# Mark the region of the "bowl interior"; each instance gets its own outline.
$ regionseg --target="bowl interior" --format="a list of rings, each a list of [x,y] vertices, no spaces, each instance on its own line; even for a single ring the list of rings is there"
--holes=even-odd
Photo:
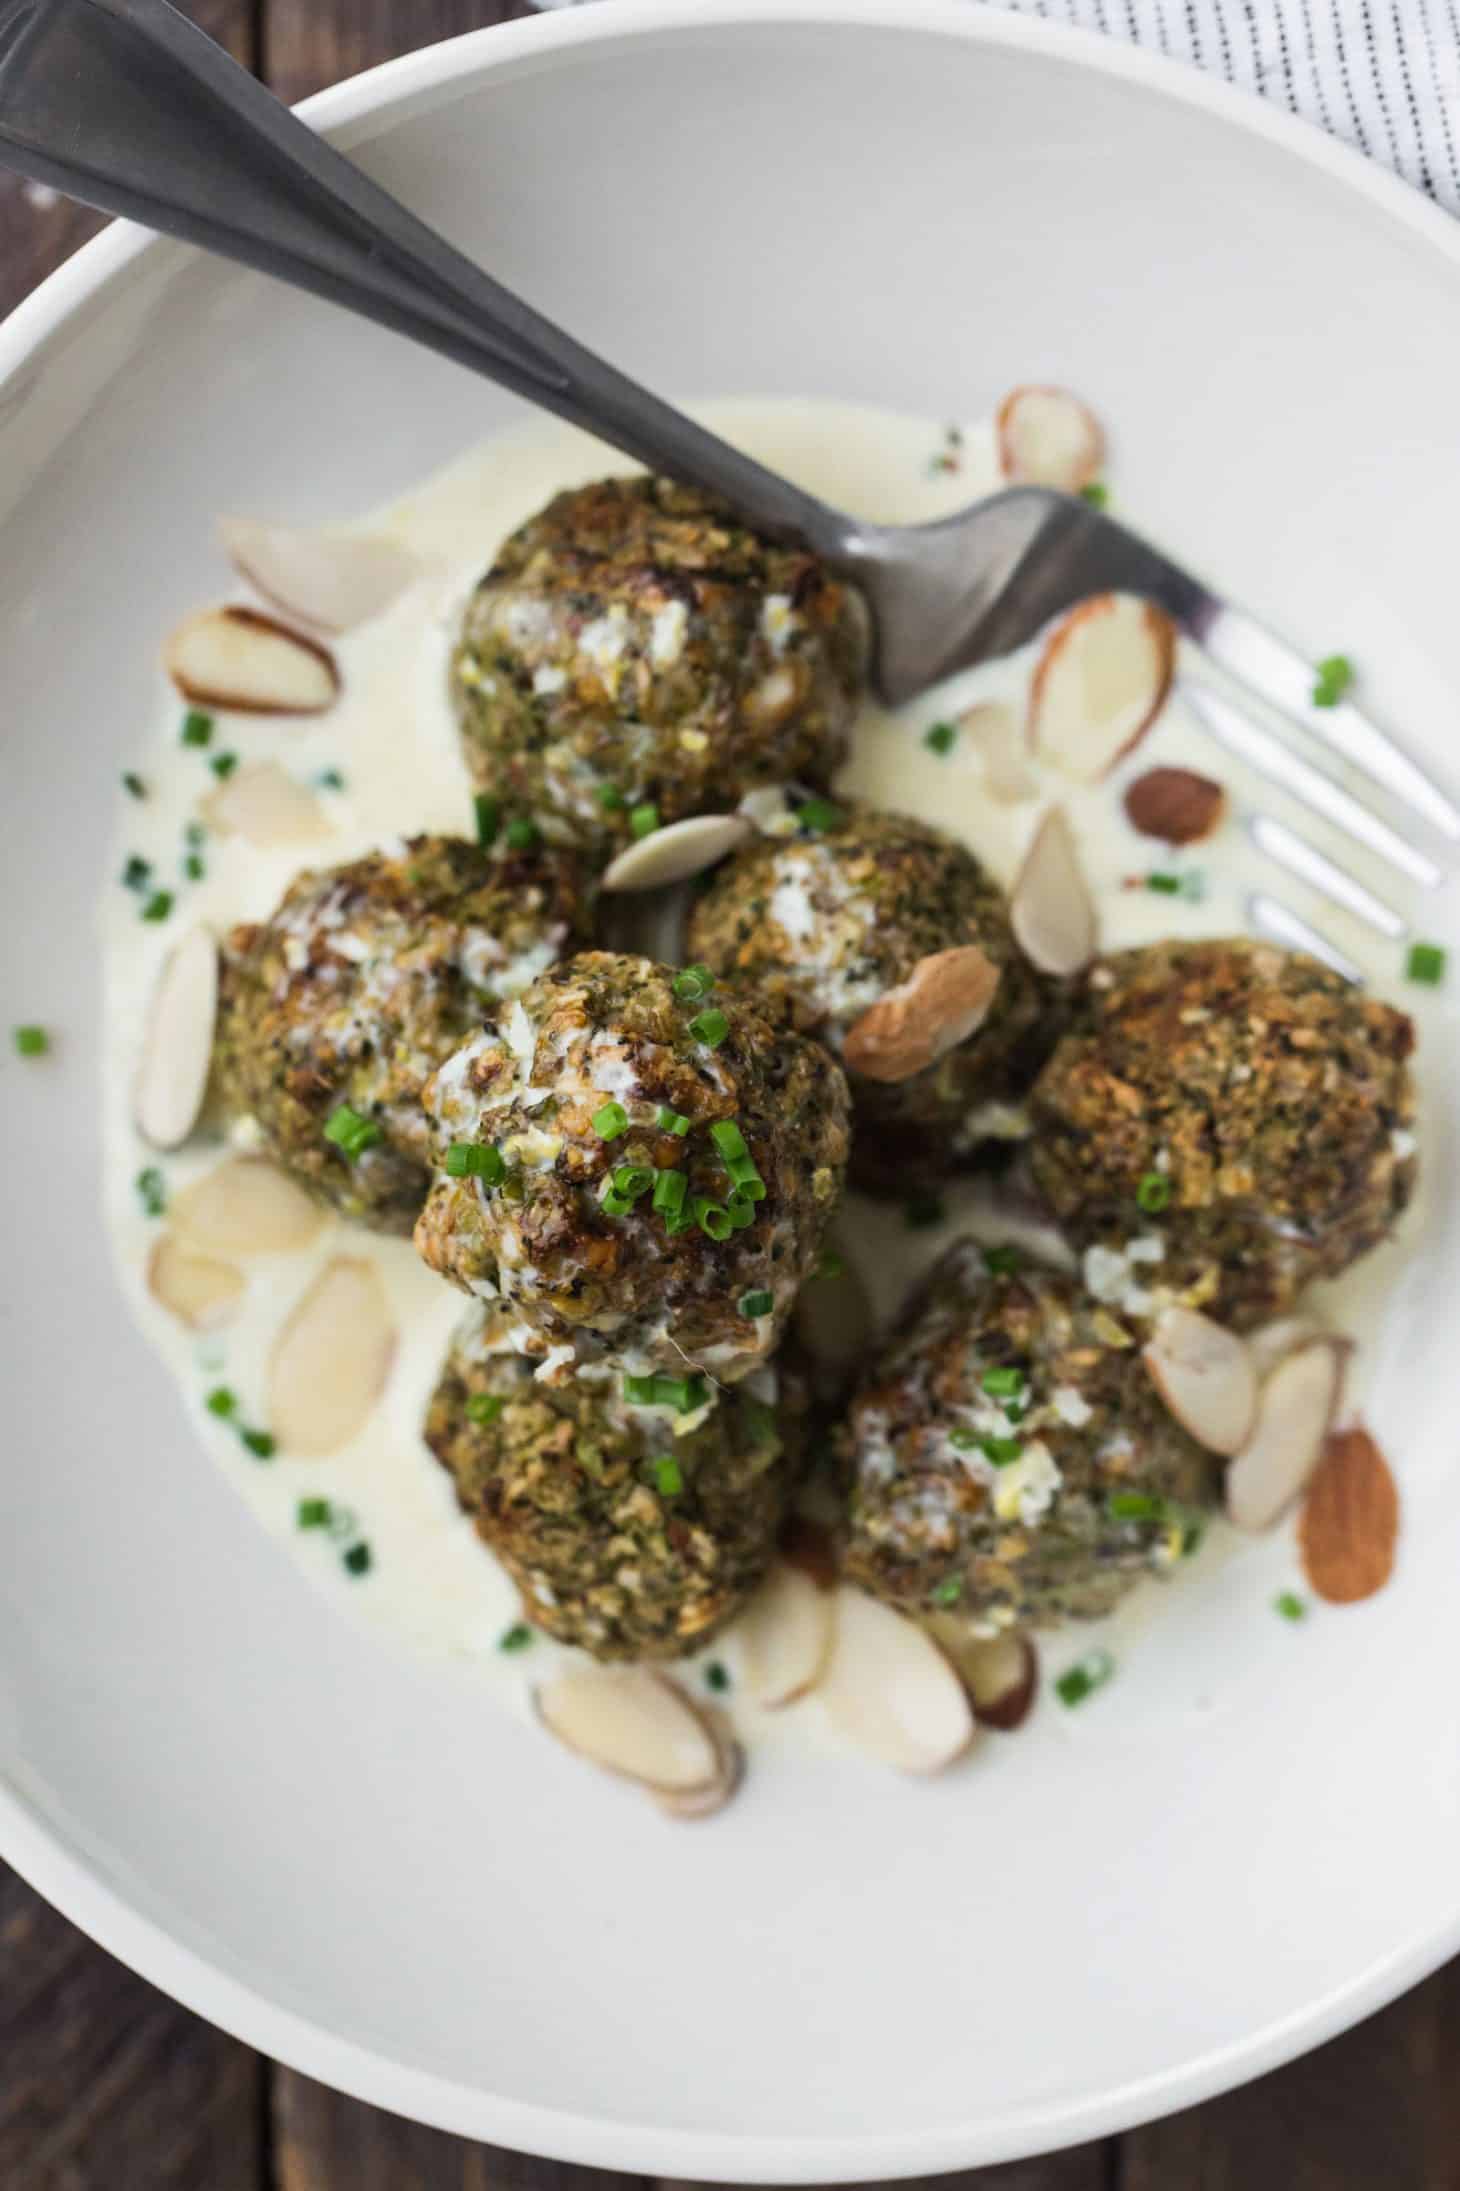
[[[518,412],[508,397],[343,315],[165,245],[130,258],[23,314],[0,359],[0,655],[5,662],[8,844],[0,950],[9,1016],[62,1030],[44,1085],[17,1064],[0,1076],[13,1246],[0,1274],[9,1435],[0,1496],[0,1818],[8,1853],[99,1934],[220,2022],[372,2099],[505,2142],[669,2174],[822,2178],[926,2171],[1053,2143],[1186,2100],[1290,2052],[1420,1972],[1460,1936],[1453,1853],[1460,1752],[1454,1585],[1460,1525],[1441,1390],[1457,1251],[1443,1041],[1428,1060],[1430,1215],[1380,1349],[1375,1410],[1403,1478],[1407,1520],[1399,1582],[1371,1606],[1293,1634],[1268,1614],[1268,1568],[1231,1562],[1170,1608],[1098,1715],[1056,1718],[944,1783],[913,1786],[844,1762],[770,1755],[743,1802],[713,1827],[673,1829],[503,1715],[470,1681],[413,1664],[317,1601],[206,1465],[114,1289],[96,1206],[94,913],[119,770],[158,700],[157,639],[225,577],[210,534],[219,511],[325,518],[379,502]],[[1019,379],[1071,382],[1113,427],[1116,493],[1138,523],[1309,647],[1362,661],[1373,706],[1443,765],[1450,718],[1451,520],[1460,489],[1451,382],[1460,344],[1460,252],[1388,188],[1184,78],[962,10],[882,8],[599,10],[469,42],[320,104],[370,171],[536,303],[666,393],[789,392],[972,416]]]

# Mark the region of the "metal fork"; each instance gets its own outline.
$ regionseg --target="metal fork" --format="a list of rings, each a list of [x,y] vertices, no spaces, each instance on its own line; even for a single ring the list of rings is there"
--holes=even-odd
[[[1123,589],[1155,600],[1171,615],[1202,662],[1223,674],[1223,690],[1184,674],[1183,692],[1212,736],[1412,882],[1431,887],[1443,880],[1441,861],[1405,832],[1417,820],[1439,845],[1460,843],[1460,809],[1397,745],[1348,703],[1320,711],[1309,704],[1317,671],[1300,654],[1109,516],[1051,488],[1017,485],[937,524],[896,528],[863,523],[810,496],[691,421],[584,348],[475,266],[324,142],[165,0],[0,0],[0,161],[86,202],[235,259],[403,333],[600,437],[651,468],[721,496],[763,532],[804,542],[857,584],[873,613],[875,686],[894,705],[952,673],[1020,647],[1063,610],[1092,594]],[[1252,825],[1260,851],[1388,936],[1404,933],[1403,916],[1283,823],[1261,816]],[[1357,969],[1294,913],[1259,893],[1249,906],[1254,923],[1285,942],[1302,942],[1357,978]],[[1319,753],[1359,771],[1404,817],[1400,827],[1365,805],[1316,760]]]

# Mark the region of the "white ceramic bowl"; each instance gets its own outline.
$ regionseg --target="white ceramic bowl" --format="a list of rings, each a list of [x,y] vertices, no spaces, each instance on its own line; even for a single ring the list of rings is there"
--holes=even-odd
[[[333,1615],[207,1467],[114,1290],[97,1213],[94,899],[119,768],[155,700],[155,640],[197,597],[216,511],[328,516],[383,498],[512,415],[508,399],[390,338],[244,274],[119,230],[81,254],[0,332],[0,659],[5,665],[4,1015],[62,1029],[56,1061],[1,1072],[9,1248],[0,1282],[7,1419],[0,1493],[0,1832],[5,1854],[95,1937],[204,2014],[313,2074],[398,2110],[507,2144],[660,2175],[784,2181],[933,2172],[1080,2138],[1185,2103],[1273,2064],[1376,2006],[1459,1945],[1460,1525],[1446,1407],[1456,1292],[1452,1130],[1431,1112],[1432,1205],[1376,1400],[1405,1485],[1407,1526],[1398,1581],[1370,1607],[1287,1630],[1240,1562],[1191,1592],[1095,1713],[1049,1714],[1020,1746],[928,1787],[846,1763],[773,1761],[720,1824],[672,1831],[455,1681]],[[1442,215],[1272,110],[1117,47],[933,0],[681,0],[658,12],[624,1],[419,53],[312,102],[312,117],[496,273],[665,391],[829,393],[941,415],[976,413],[1015,379],[1070,379],[1117,428],[1120,498],[1153,532],[1313,647],[1358,655],[1379,709],[1436,751],[1452,732],[1460,240]],[[1188,1653],[1221,1670],[1194,1695]]]

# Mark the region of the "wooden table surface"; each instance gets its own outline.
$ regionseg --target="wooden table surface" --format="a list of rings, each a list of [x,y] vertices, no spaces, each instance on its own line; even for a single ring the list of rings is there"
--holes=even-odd
[[[0,2191],[499,2191],[622,2191],[621,2179],[476,2145],[404,2122],[280,2068],[181,2009],[98,1949],[0,1867]],[[1237,2093],[1130,2134],[1046,2158],[945,2179],[987,2191],[1460,2191],[1460,1961],[1358,2029]],[[524,0],[191,0],[190,13],[289,100],[404,50],[531,11]],[[101,225],[95,217],[0,173],[0,315]]]

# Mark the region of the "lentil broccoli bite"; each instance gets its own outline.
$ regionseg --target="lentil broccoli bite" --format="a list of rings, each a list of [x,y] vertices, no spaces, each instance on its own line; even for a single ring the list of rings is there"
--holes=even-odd
[[[607,480],[564,493],[509,538],[467,605],[449,677],[469,770],[478,789],[500,798],[505,809],[607,856],[638,831],[707,811],[730,809],[752,788],[792,780],[823,785],[839,763],[865,678],[867,620],[859,597],[804,550],[773,545],[696,490],[654,477]]]
[[[1042,1072],[1034,1090],[1033,1180],[1086,1255],[1087,1271],[1113,1300],[1127,1284],[1125,1245],[1133,1229],[1157,1237],[1162,1258],[1137,1289],[1205,1308],[1242,1329],[1286,1309],[1310,1280],[1335,1277],[1385,1237],[1411,1197],[1414,1175],[1413,1023],[1307,956],[1242,938],[1194,943],[1169,942],[1116,955],[1093,969],[1081,1012]]]
[[[1216,1497],[1214,1464],[1165,1410],[1129,1332],[1067,1274],[1034,1266],[993,1271],[977,1242],[966,1238],[941,1257],[865,1375],[836,1441],[847,1499],[844,1569],[849,1580],[908,1613],[929,1617],[955,1612],[977,1624],[1043,1624],[1106,1613],[1141,1575],[1181,1557],[1199,1510]]]
[[[797,1373],[779,1362],[723,1395],[700,1379],[688,1412],[629,1401],[616,1371],[546,1387],[504,1334],[502,1310],[484,1307],[459,1333],[427,1411],[425,1440],[454,1478],[459,1502],[516,1581],[529,1619],[552,1635],[604,1659],[671,1658],[698,1649],[732,1618],[766,1571],[799,1465],[807,1400]]]
[[[1022,957],[1011,935],[1003,893],[965,846],[919,821],[862,807],[816,803],[795,837],[763,837],[720,866],[697,902],[688,935],[691,954],[722,975],[752,985],[796,1026],[829,1046],[846,1064],[856,1120],[852,1173],[858,1185],[891,1191],[955,1170],[984,1139],[1009,1131],[1011,1101],[1025,1091],[1043,1052],[1054,994]],[[968,946],[977,947],[996,971],[997,988],[977,1027],[906,1077],[891,1081],[855,1068],[857,1022],[907,981],[921,961]]]
[[[344,865],[300,873],[267,921],[236,926],[224,940],[212,1083],[221,1109],[254,1130],[261,1146],[302,1183],[350,1217],[386,1231],[409,1232],[429,1189],[428,1128],[420,1097],[425,1082],[496,1004],[522,990],[587,932],[586,882],[570,854],[544,850],[492,859],[474,845],[444,836],[411,839],[400,853],[374,852]]]
[[[839,1067],[818,1044],[774,1026],[749,1000],[721,991],[702,970],[675,971],[640,957],[589,951],[551,968],[445,1061],[424,1090],[437,1175],[414,1236],[425,1261],[466,1291],[503,1303],[515,1319],[516,1344],[561,1369],[607,1357],[634,1373],[705,1372],[729,1384],[771,1356],[841,1191],[849,1143],[847,1088]]]

